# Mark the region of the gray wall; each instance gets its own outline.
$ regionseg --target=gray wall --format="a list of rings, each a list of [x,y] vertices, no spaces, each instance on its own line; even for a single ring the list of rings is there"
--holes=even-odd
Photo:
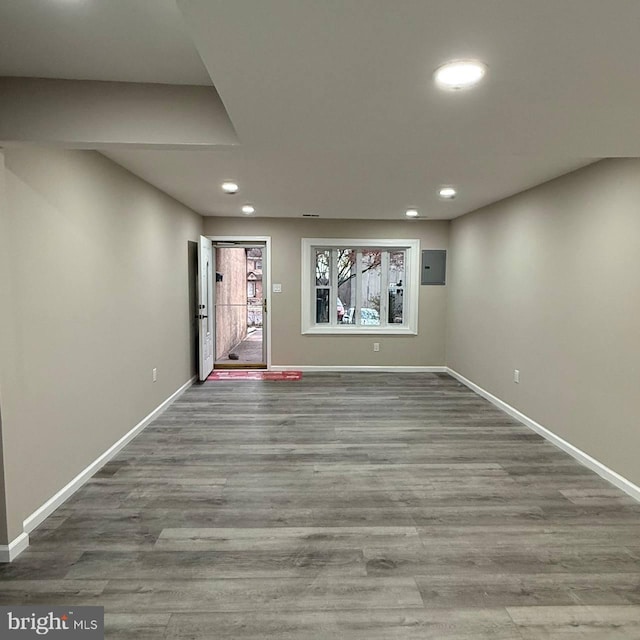
[[[640,160],[633,159],[606,160],[452,221],[451,238],[447,365],[635,483],[640,485],[640,426],[640,328]],[[513,383],[513,369],[521,370],[521,384]]]
[[[5,149],[7,204],[0,212],[0,240],[7,276],[2,296],[0,382],[9,540],[22,533],[22,521],[193,376],[194,366],[189,298],[189,241],[196,241],[202,229],[202,218],[96,152],[26,149]],[[152,367],[158,367],[158,382],[152,383]]]
[[[447,287],[420,287],[419,336],[333,336],[301,335],[301,238],[306,237],[351,238],[417,238],[421,240],[421,248],[448,248],[449,223],[445,221],[388,221],[318,220],[263,218],[233,218],[211,217],[205,219],[205,235],[221,235],[272,236],[272,282],[282,283],[282,293],[271,295],[269,320],[272,328],[272,361],[273,365],[414,366],[443,366],[445,361],[445,332]],[[372,347],[374,341],[380,343],[380,352],[374,354]]]
[[[0,414],[0,545],[7,545],[10,541],[8,533],[7,518],[5,492],[4,465],[4,458],[2,442],[2,418]]]
[[[6,489],[4,470],[4,460],[3,449],[4,431],[2,421],[2,381],[3,363],[7,362],[11,340],[8,330],[7,321],[9,313],[8,305],[11,289],[11,281],[9,275],[10,265],[8,252],[10,247],[9,230],[9,219],[7,207],[5,171],[5,160],[4,151],[0,148],[0,545],[7,545],[10,541],[8,535],[6,505],[5,493]]]

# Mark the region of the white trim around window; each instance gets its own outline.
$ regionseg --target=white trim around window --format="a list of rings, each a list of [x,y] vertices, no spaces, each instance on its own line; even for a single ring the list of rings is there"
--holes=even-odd
[[[301,269],[302,291],[302,334],[321,335],[368,335],[372,334],[403,335],[418,335],[419,276],[420,244],[419,239],[354,239],[332,238],[302,238],[302,260]],[[389,251],[394,250],[403,251],[405,255],[404,273],[405,279],[403,283],[404,293],[402,324],[390,324],[385,321],[387,300],[386,296],[381,296],[381,326],[366,326],[355,324],[345,324],[337,322],[337,282],[335,269],[331,270],[330,281],[327,286],[330,290],[330,323],[316,324],[315,308],[316,302],[315,253],[317,249],[328,250],[333,257],[338,250],[345,248],[360,250],[383,250],[383,267],[387,268]],[[359,250],[357,256],[357,272],[362,273],[361,263],[362,256]],[[361,312],[358,300],[355,311],[357,317]],[[383,283],[386,282],[386,270],[383,269]],[[360,285],[358,276],[355,285],[357,290]]]

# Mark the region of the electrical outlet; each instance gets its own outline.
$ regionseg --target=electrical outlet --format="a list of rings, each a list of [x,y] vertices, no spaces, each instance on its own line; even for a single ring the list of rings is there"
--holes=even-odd
[[[519,383],[520,381],[520,371],[516,369],[514,371],[514,375],[513,377],[514,383]]]
[[[373,343],[373,351],[375,352],[379,352],[380,350],[380,343],[379,343],[375,342],[377,343]]]
[[[155,382],[157,381],[157,368],[153,368],[152,371],[152,381]]]

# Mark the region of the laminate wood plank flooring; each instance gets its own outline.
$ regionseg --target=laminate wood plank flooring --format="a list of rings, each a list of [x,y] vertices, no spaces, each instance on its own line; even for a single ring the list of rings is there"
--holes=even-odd
[[[215,381],[192,387],[31,535],[31,546],[13,564],[0,566],[0,604],[104,605],[107,638],[346,640],[438,639],[443,640],[640,639],[640,505],[445,374],[350,374],[306,374],[301,381]]]

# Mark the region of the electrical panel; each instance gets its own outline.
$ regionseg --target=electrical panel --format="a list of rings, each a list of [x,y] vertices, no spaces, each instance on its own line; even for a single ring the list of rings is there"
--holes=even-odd
[[[421,257],[421,285],[446,285],[446,258],[447,254],[446,250],[423,250]]]

